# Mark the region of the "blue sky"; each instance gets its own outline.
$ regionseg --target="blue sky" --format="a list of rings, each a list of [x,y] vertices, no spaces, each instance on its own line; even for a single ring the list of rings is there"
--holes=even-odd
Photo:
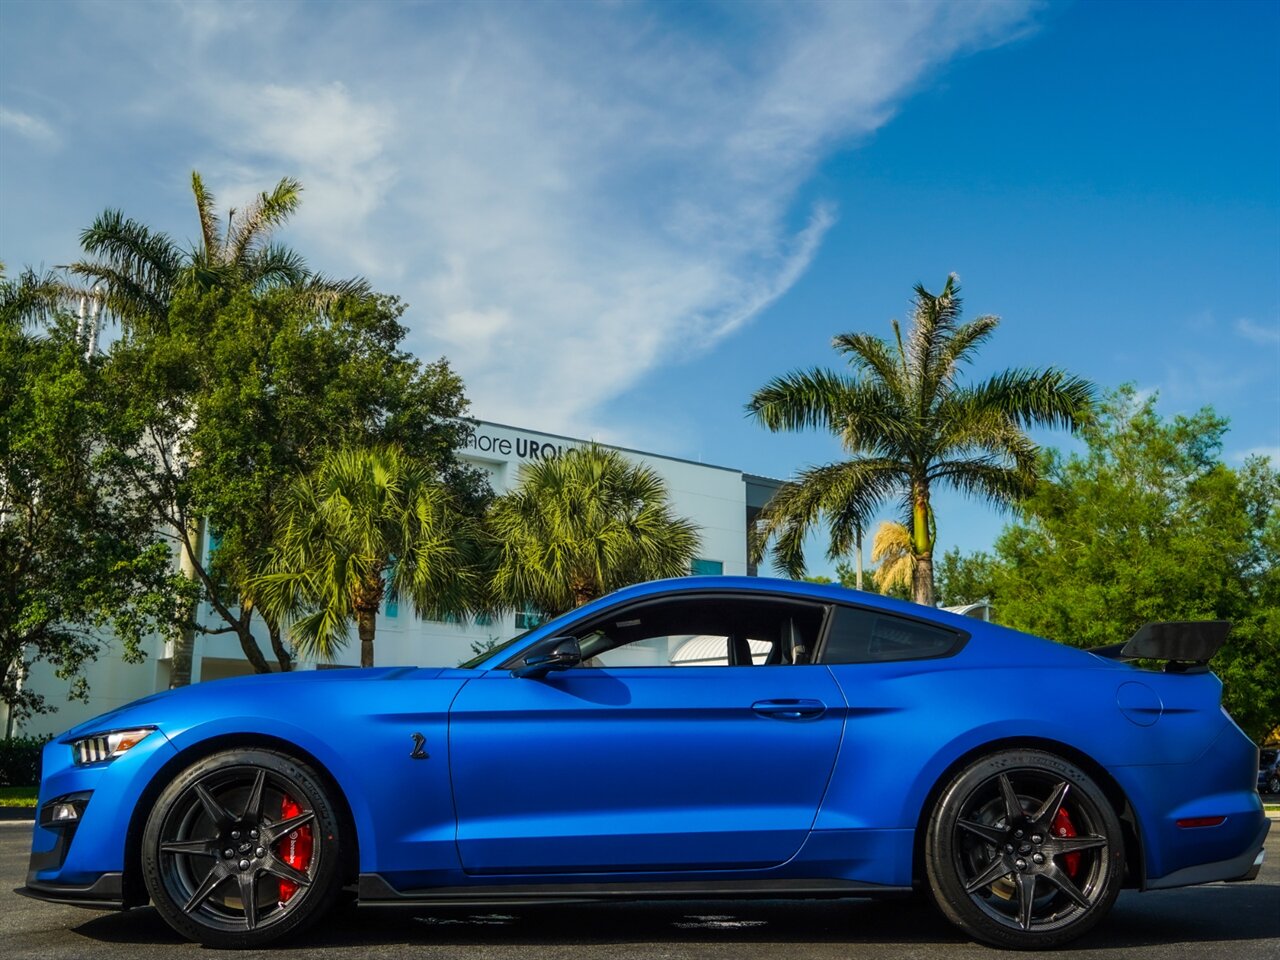
[[[198,168],[227,206],[289,174],[304,180],[305,206],[284,238],[327,273],[361,273],[410,304],[411,346],[425,357],[447,353],[466,377],[477,416],[782,475],[839,454],[828,437],[768,435],[743,419],[743,401],[774,373],[834,361],[829,338],[843,329],[887,333],[890,317],[905,317],[914,282],[937,288],[951,270],[961,275],[969,314],[998,313],[1004,323],[972,372],[1057,363],[1109,387],[1127,381],[1158,393],[1166,415],[1212,405],[1232,419],[1226,458],[1262,451],[1280,462],[1280,36],[1280,4],[1252,3],[435,4],[5,3],[0,6],[0,256],[10,267],[73,260],[78,231],[109,205],[187,239],[196,233],[186,177]],[[986,547],[1003,521],[988,508],[944,497],[938,510],[941,546]]]

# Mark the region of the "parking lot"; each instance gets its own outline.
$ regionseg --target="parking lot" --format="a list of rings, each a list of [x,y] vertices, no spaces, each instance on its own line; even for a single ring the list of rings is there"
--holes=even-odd
[[[540,906],[482,910],[399,907],[348,909],[302,939],[263,954],[272,957],[394,958],[398,957],[543,960],[574,958],[716,958],[752,960],[767,958],[940,958],[989,956],[994,952],[963,939],[930,908],[914,902],[831,901],[673,902]],[[1280,958],[1280,826],[1268,839],[1266,863],[1258,880],[1245,884],[1225,884],[1148,894],[1126,892],[1101,927],[1066,951],[1072,958]],[[34,901],[15,894],[25,875],[31,827],[20,823],[0,823],[0,938],[6,958],[152,958],[199,955],[201,948],[178,939],[151,908],[108,914]]]

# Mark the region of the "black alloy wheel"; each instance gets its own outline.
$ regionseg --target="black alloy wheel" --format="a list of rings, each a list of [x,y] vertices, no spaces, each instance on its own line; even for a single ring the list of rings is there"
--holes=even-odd
[[[1022,750],[1001,752],[978,761],[960,773],[944,791],[930,823],[926,841],[926,868],[936,900],[946,916],[975,938],[997,946],[1030,949],[1052,947],[1082,936],[1106,915],[1118,895],[1124,874],[1124,851],[1120,823],[1108,800],[1087,774],[1062,758],[1042,751]]]
[[[334,809],[318,776],[308,766],[277,752],[256,749],[225,751],[206,758],[179,774],[158,797],[143,836],[143,874],[153,902],[168,924],[187,938],[212,946],[253,948],[305,928],[331,906],[339,891],[339,825]]]

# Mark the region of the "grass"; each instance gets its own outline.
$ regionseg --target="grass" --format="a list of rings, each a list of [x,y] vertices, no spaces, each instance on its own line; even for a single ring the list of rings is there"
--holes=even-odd
[[[37,800],[37,788],[33,786],[18,787],[11,786],[7,787],[0,787],[0,807],[35,808]]]

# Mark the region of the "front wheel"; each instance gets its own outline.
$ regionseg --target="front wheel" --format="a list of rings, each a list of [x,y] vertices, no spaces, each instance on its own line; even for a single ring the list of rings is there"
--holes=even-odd
[[[340,823],[320,777],[309,766],[283,754],[263,749],[232,749],[209,756],[181,772],[158,796],[143,834],[142,867],[148,891],[163,919],[181,935],[211,947],[258,947],[309,925],[331,907],[340,890],[339,849]]]
[[[1124,873],[1124,849],[1119,819],[1101,791],[1087,774],[1061,757],[1037,750],[1010,750],[981,759],[960,772],[944,790],[930,821],[926,838],[926,870],[935,899],[945,915],[974,938],[996,946],[1021,949],[1041,949],[1060,945],[1083,935],[1107,914],[1119,893]]]

